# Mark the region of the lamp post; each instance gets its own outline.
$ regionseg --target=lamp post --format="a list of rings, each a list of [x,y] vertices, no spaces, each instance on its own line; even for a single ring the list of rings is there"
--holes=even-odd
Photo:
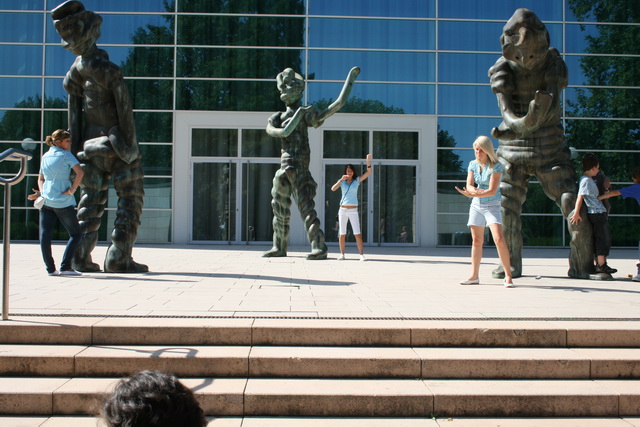
[[[20,182],[24,177],[26,173],[27,160],[31,159],[32,155],[25,151],[12,148],[0,153],[0,162],[5,160],[16,161],[20,161],[20,168],[18,172],[14,177],[6,179],[0,176],[0,184],[5,185],[4,209],[5,207],[4,218],[3,253],[3,293],[2,320],[8,320],[9,302],[9,279],[10,257],[10,234],[11,190],[11,186]]]

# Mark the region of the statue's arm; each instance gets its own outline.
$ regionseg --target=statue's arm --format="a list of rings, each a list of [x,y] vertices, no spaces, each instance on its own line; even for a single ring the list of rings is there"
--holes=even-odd
[[[132,105],[128,91],[121,74],[118,73],[111,85],[118,116],[118,126],[121,137],[115,140],[117,141],[113,148],[121,159],[127,163],[131,163],[137,158],[139,153]],[[112,144],[114,144],[114,139],[112,139]]]
[[[300,123],[306,112],[314,107],[307,106],[309,107],[299,107],[293,116],[283,122],[284,127],[277,126],[274,122],[274,115],[269,120],[266,129],[267,134],[273,137],[284,138],[288,137],[296,128]],[[281,113],[277,113],[278,116]]]
[[[76,95],[69,94],[68,99],[68,126],[71,137],[71,151],[74,155],[83,150],[82,117],[82,98]]]
[[[348,75],[341,91],[337,99],[324,110],[315,114],[311,123],[312,126],[317,127],[321,125],[326,119],[334,114],[342,108],[346,103],[349,97],[356,79],[360,73],[360,67],[353,67],[350,71]]]

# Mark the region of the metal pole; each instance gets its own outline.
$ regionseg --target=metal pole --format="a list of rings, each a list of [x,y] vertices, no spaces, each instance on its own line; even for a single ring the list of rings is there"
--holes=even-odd
[[[11,185],[5,185],[4,208],[5,206],[4,218],[3,254],[3,295],[2,316],[2,320],[8,320],[9,306],[9,284],[10,254],[10,203]]]

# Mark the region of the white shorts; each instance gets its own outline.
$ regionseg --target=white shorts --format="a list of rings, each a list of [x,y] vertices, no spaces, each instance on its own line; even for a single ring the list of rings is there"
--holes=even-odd
[[[358,209],[354,208],[349,209],[340,207],[338,212],[339,228],[339,235],[347,235],[347,222],[350,220],[354,235],[358,235],[361,234],[360,227]]]
[[[502,224],[502,213],[500,204],[495,204],[485,205],[472,203],[470,208],[468,226],[479,226],[486,227],[493,224]]]

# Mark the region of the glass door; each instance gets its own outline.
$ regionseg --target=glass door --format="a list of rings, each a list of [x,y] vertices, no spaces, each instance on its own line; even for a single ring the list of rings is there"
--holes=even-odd
[[[236,177],[237,165],[232,162],[198,162],[193,164],[192,213],[192,228],[191,233],[193,241],[231,242],[236,240]]]

